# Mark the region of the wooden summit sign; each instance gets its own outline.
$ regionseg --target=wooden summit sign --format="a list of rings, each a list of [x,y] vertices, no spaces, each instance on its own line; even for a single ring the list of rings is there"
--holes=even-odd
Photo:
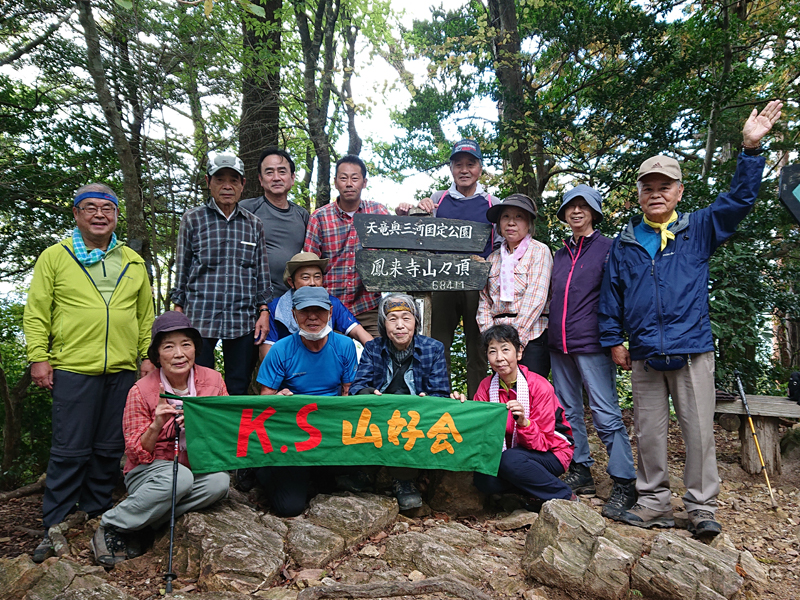
[[[491,225],[455,219],[434,218],[427,216],[389,216],[360,213],[356,213],[353,218],[357,232],[363,248],[421,250],[472,253],[481,253],[485,248],[491,232]]]
[[[462,254],[434,254],[426,252],[411,252],[376,250],[359,250],[356,254],[356,267],[368,291],[395,291],[414,292],[479,290],[484,288],[489,274],[490,264],[482,259]]]

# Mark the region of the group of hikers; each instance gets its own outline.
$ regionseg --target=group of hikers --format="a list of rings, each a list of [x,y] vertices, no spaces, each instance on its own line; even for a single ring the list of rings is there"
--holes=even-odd
[[[680,164],[663,154],[644,160],[637,174],[640,209],[613,241],[595,228],[603,218],[603,197],[584,183],[564,192],[557,215],[573,232],[555,254],[532,237],[538,209],[533,199],[519,193],[498,200],[480,184],[484,161],[478,143],[463,139],[450,155],[451,187],[413,205],[401,202],[395,212],[402,216],[416,207],[436,218],[455,218],[491,224],[493,233],[482,254],[492,268],[482,291],[434,292],[432,298],[431,337],[422,336],[419,308],[409,294],[367,292],[355,268],[355,252],[361,247],[353,222],[354,213],[390,214],[384,204],[362,199],[368,169],[359,157],[347,154],[336,163],[334,182],[339,198],[311,214],[288,199],[295,177],[295,164],[285,149],[266,148],[257,165],[263,196],[241,201],[246,169],[233,154],[212,154],[207,163],[208,202],[183,214],[179,231],[173,309],[155,318],[151,288],[144,260],[114,235],[120,210],[115,192],[100,182],[81,187],[74,195],[72,235],[45,250],[36,262],[23,320],[33,382],[52,391],[52,442],[42,509],[46,532],[77,509],[101,520],[91,542],[97,562],[108,567],[144,552],[148,533],[171,519],[175,438],[179,447],[175,516],[210,505],[228,494],[229,473],[193,474],[186,448],[181,397],[247,395],[255,365],[261,394],[330,396],[400,394],[505,403],[509,413],[497,476],[475,473],[474,485],[486,494],[518,493],[532,504],[595,493],[582,396],[585,390],[594,425],[607,451],[613,489],[601,512],[605,517],[640,527],[674,527],[667,457],[667,434],[671,396],[686,448],[684,503],[691,532],[702,538],[722,531],[715,515],[719,485],[714,442],[714,347],[708,311],[709,256],[734,232],[756,201],[765,162],[760,141],[780,117],[782,104],[774,100],[748,117],[730,191],[693,213],[675,211],[684,191]],[[236,472],[239,487],[261,486],[275,515],[296,516],[304,510],[310,492],[328,489],[362,491],[371,487],[374,469],[352,467],[273,466]],[[616,366],[631,371],[638,470],[619,407],[616,386]],[[388,468],[401,511],[421,506],[417,469],[395,466]],[[463,323],[467,360],[467,395],[452,391],[449,372],[450,350],[458,323]],[[112,497],[124,452],[127,496],[114,507]],[[54,553],[48,533],[33,553],[38,563]],[[215,348],[221,340],[225,380],[215,369]],[[350,336],[364,347],[360,359]]]

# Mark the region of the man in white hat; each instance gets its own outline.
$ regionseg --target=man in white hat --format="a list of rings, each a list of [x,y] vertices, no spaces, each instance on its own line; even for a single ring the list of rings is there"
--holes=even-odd
[[[670,497],[667,446],[670,395],[673,401],[686,449],[684,504],[688,512],[689,528],[697,537],[712,537],[722,530],[714,515],[719,487],[713,428],[715,401],[714,372],[714,345],[709,317],[709,256],[733,233],[755,203],[765,162],[759,142],[780,117],[782,102],[772,100],[760,114],[754,109],[743,127],[743,147],[729,193],[720,194],[710,206],[689,214],[675,212],[684,190],[680,166],[675,159],[661,155],[650,158],[640,166],[637,184],[639,202],[644,214],[632,218],[612,246],[601,289],[598,317],[602,347],[610,348],[614,362],[632,373],[635,431],[638,441],[637,504],[622,514],[620,520],[639,527],[674,527]],[[627,332],[628,348],[623,344]]]

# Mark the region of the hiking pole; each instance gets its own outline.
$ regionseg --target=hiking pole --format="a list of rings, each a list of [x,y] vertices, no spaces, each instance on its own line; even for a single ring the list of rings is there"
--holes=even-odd
[[[768,489],[770,495],[772,508],[778,508],[769,479],[765,463],[757,437],[749,407],[746,397],[741,379],[738,370],[734,370],[734,375],[736,379],[739,393],[745,408],[750,428],[754,438],[755,444]]]
[[[171,500],[171,509],[169,543],[168,569],[164,576],[166,582],[165,589],[165,594],[171,594],[173,590],[172,581],[178,578],[173,571],[174,527],[175,529],[175,511],[176,507],[179,454],[180,427],[177,421],[177,414],[174,421],[175,434],[174,445],[173,480]]]

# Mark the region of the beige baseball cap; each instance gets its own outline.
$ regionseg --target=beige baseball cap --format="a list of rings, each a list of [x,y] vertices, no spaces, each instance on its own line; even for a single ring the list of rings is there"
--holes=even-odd
[[[664,175],[670,178],[678,181],[682,181],[682,175],[679,163],[673,158],[663,155],[658,155],[645,160],[642,164],[639,169],[637,180],[641,180],[644,176],[655,173]]]

